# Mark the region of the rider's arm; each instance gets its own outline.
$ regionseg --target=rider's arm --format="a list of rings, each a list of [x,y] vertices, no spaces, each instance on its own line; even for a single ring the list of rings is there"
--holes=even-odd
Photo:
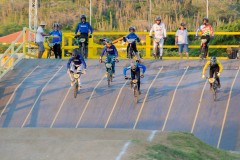
[[[152,36],[152,32],[154,31],[154,24],[150,30],[149,36]]]
[[[78,24],[75,30],[75,34],[77,34],[79,29],[79,24]]]
[[[163,31],[163,36],[164,38],[168,36],[167,35],[165,24],[163,22],[163,29],[164,33]]]
[[[139,42],[140,42],[140,38],[135,34],[136,38],[136,41]]]
[[[212,26],[210,24],[210,33],[213,38],[214,34]]]
[[[210,65],[210,61],[207,61],[203,68],[202,73],[202,75],[205,75],[205,72],[209,65]]]
[[[217,63],[219,67],[219,72],[221,73],[223,69],[223,67],[220,61],[217,61]]]
[[[142,73],[144,74],[146,70],[146,66],[142,64],[139,64],[138,62],[138,67],[142,69]]]
[[[126,66],[123,70],[123,73],[125,77],[126,75],[127,70],[129,70],[131,69],[131,66],[127,67]]]
[[[67,65],[67,69],[70,69],[70,65],[73,59],[72,56],[68,61]]]
[[[84,59],[81,54],[79,54],[79,58],[80,60],[83,64],[84,69],[88,68],[87,67],[86,63]]]
[[[113,45],[115,57],[117,58],[118,56],[118,52],[115,46]]]
[[[107,48],[106,45],[102,50],[102,52],[100,56],[100,58],[103,57],[106,52]]]
[[[90,35],[91,34],[93,33],[93,30],[90,24],[88,22],[88,27],[90,31]]]
[[[200,31],[200,27],[198,27],[198,30],[197,28],[195,36],[198,36],[198,32]]]

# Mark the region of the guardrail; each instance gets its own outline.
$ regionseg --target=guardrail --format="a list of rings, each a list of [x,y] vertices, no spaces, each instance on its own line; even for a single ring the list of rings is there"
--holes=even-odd
[[[119,38],[122,36],[129,34],[129,32],[94,32],[92,38],[89,38],[88,53],[88,57],[91,58],[98,58],[99,56],[98,50],[97,49],[105,47],[102,45],[100,45],[96,43],[94,43],[94,37],[96,36],[100,36],[104,37],[109,36],[119,35],[118,39]],[[73,44],[74,33],[66,32],[63,33],[62,44],[62,53],[63,53],[62,57],[66,59],[65,52],[79,47],[71,45]],[[135,33],[139,36],[141,35],[145,36],[146,41],[145,44],[136,46],[139,49],[145,49],[146,54],[144,58],[151,58],[151,50],[153,47],[151,44],[151,39],[149,36],[149,32],[137,32]],[[235,48],[240,46],[238,45],[210,45],[209,48],[226,48],[230,47]],[[218,35],[240,35],[240,32],[216,32],[213,34]],[[128,44],[122,44],[124,45],[118,44],[114,45],[119,49],[126,49],[127,45]],[[173,45],[164,45],[164,48],[178,48],[177,46]],[[197,45],[189,45],[189,48],[198,48],[201,46]],[[167,35],[174,35],[177,33],[175,32],[167,32]],[[188,32],[189,35],[195,35],[195,32]],[[124,53],[120,54],[120,57],[126,57],[126,52],[123,56],[122,54]]]

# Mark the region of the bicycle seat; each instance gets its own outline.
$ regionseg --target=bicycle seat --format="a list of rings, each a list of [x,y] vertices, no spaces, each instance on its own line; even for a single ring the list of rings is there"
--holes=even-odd
[[[208,78],[209,83],[214,83],[215,79],[216,78]]]

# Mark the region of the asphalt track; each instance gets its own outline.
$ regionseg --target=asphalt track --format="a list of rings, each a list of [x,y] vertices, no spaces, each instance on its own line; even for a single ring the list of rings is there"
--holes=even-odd
[[[82,76],[83,87],[79,92],[77,98],[73,98],[73,91],[70,86],[70,82],[66,72],[66,61],[52,59],[30,60],[24,59],[0,81],[0,124],[2,128],[109,128],[132,129],[157,130],[164,131],[179,131],[190,132],[205,142],[213,146],[227,150],[240,151],[240,85],[239,60],[230,60],[222,61],[224,68],[221,77],[221,82],[222,86],[218,93],[218,98],[216,102],[213,101],[212,93],[209,90],[209,85],[206,80],[201,80],[201,72],[204,62],[197,60],[165,60],[161,61],[149,60],[145,60],[144,64],[148,67],[144,79],[141,79],[141,89],[142,93],[139,97],[138,104],[134,104],[132,91],[129,86],[129,82],[125,80],[122,74],[122,69],[130,62],[123,60],[116,64],[116,75],[111,86],[107,87],[107,82],[104,76],[105,68],[103,64],[99,64],[96,60],[87,60],[88,69],[87,74]]]

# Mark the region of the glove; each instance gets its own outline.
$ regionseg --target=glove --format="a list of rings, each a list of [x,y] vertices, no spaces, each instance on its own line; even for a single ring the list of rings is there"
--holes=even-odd
[[[218,71],[217,76],[220,77],[220,72],[219,73]]]
[[[206,78],[205,77],[205,75],[202,75],[202,79]]]
[[[102,63],[102,59],[99,59],[99,63]]]
[[[90,33],[89,38],[92,38],[92,34],[91,35]]]
[[[151,38],[153,38],[153,36],[148,36]]]
[[[129,79],[127,78],[129,77],[125,76],[125,80]]]
[[[144,78],[144,74],[143,74],[139,77]]]
[[[84,69],[83,72],[83,74],[86,74],[86,69]]]
[[[117,64],[119,61],[117,58],[116,60]]]

